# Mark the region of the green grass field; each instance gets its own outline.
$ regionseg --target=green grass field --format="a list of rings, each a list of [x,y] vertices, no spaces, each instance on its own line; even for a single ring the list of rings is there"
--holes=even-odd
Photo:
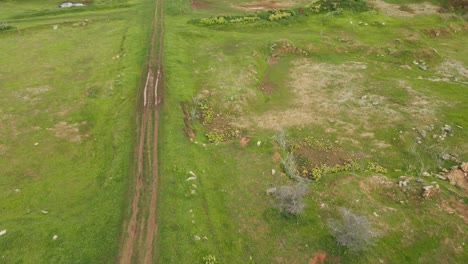
[[[115,263],[120,237],[122,215],[126,207],[126,195],[133,155],[136,101],[138,88],[147,45],[148,27],[151,22],[151,1],[94,1],[95,7],[86,7],[82,10],[59,10],[57,1],[0,1],[0,21],[6,21],[13,29],[0,31],[0,88],[1,92],[0,107],[0,230],[8,230],[0,239],[0,263]],[[127,3],[120,8],[117,3]]]
[[[466,192],[434,177],[424,178],[422,183],[412,182],[407,189],[398,188],[398,177],[402,175],[419,177],[423,171],[439,172],[438,166],[448,168],[456,162],[439,160],[441,153],[455,154],[463,161],[467,160],[466,75],[467,53],[462,47],[467,40],[466,22],[451,14],[393,17],[371,11],[361,13],[323,14],[297,17],[279,22],[259,22],[248,24],[201,26],[188,21],[219,15],[244,15],[246,11],[231,7],[234,1],[214,2],[192,11],[180,2],[166,3],[165,70],[166,77],[165,102],[162,117],[160,154],[161,162],[159,213],[158,255],[160,263],[204,263],[203,256],[214,255],[219,263],[308,263],[320,252],[326,252],[328,263],[462,263],[468,256],[463,245],[466,241],[466,221],[462,218],[468,202]],[[298,145],[295,154],[303,156],[305,166],[317,160],[330,164],[336,160],[354,157],[361,169],[351,172],[325,173],[320,181],[310,184],[305,200],[306,210],[298,217],[288,217],[281,214],[275,205],[275,199],[264,192],[271,187],[294,184],[293,180],[284,175],[278,156],[285,157],[286,152],[280,148],[273,138],[278,128],[283,128],[291,148]],[[361,252],[353,253],[338,245],[326,225],[342,206],[359,215],[364,215],[381,234],[375,246]],[[191,119],[195,136],[191,142],[184,133],[184,116],[180,104],[184,101],[196,108],[195,98],[211,111],[199,109],[201,118]],[[425,200],[420,197],[422,186],[428,185],[435,180],[443,190],[438,196]],[[454,128],[452,136],[440,141],[432,138],[446,123]],[[209,143],[205,132],[221,131],[220,144]],[[418,131],[432,124],[436,128],[418,143]],[[453,31],[438,37],[431,36],[431,29],[453,27]],[[377,164],[388,170],[383,176],[368,165]],[[244,148],[239,144],[240,138],[249,136],[250,140]],[[271,91],[265,92],[260,89],[264,83],[270,83]],[[428,70],[421,70],[416,63],[423,60]],[[192,171],[198,176],[197,180],[187,181]],[[228,132],[237,131],[237,136],[231,137]],[[203,117],[213,121],[203,124]],[[308,140],[309,144],[305,147],[300,143]]]
[[[158,231],[154,253],[158,263],[208,263],[206,256],[216,256],[216,263],[461,263],[468,259],[466,248],[468,195],[467,190],[435,177],[441,170],[468,161],[468,98],[466,92],[468,77],[467,22],[458,14],[442,13],[393,16],[375,10],[308,13],[309,1],[196,1],[174,0],[165,2],[164,85],[159,128],[159,175],[157,217]],[[0,64],[0,233],[0,263],[115,263],[121,241],[122,225],[132,198],[137,95],[148,50],[154,2],[150,0],[94,0],[92,5],[83,8],[57,9],[61,1],[0,0]],[[374,245],[362,251],[351,252],[331,235],[328,223],[338,217],[339,208],[346,208],[357,215],[366,217],[379,236]],[[321,179],[307,185],[304,212],[297,216],[281,214],[274,196],[266,195],[266,189],[297,184],[287,173],[281,162],[289,155],[296,157],[296,173],[304,177]],[[241,19],[247,16],[259,16],[258,21],[205,26],[198,21],[220,15]],[[272,7],[294,11],[295,16],[275,21],[265,9]],[[422,186],[440,185],[441,192],[428,199],[421,198]],[[402,13],[401,5],[422,1],[387,1]],[[411,177],[407,187],[398,187],[399,176]],[[278,143],[279,129],[285,132],[285,147]],[[429,1],[446,6],[448,1]],[[444,153],[454,159],[443,160]],[[450,126],[450,132],[443,132],[446,125]],[[421,177],[425,171],[433,176]]]

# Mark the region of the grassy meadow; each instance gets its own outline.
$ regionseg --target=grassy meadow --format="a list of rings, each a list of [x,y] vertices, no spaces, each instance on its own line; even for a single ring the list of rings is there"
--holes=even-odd
[[[159,128],[159,174],[157,215],[158,231],[153,251],[160,263],[463,263],[467,258],[468,191],[434,176],[441,171],[468,160],[468,99],[466,91],[468,79],[467,23],[460,14],[445,13],[390,15],[373,8],[357,11],[311,12],[311,1],[173,0],[164,2],[164,85]],[[134,183],[131,177],[135,139],[137,94],[147,53],[154,0],[94,0],[91,6],[59,10],[60,1],[0,0],[0,200],[0,242],[0,263],[116,263],[123,220],[127,217]],[[338,244],[328,225],[338,214],[340,207],[366,218],[379,237],[372,246],[356,252]],[[281,213],[274,195],[266,195],[267,189],[297,184],[286,168],[288,157],[294,158],[294,173],[311,180],[304,198],[305,210],[297,216]],[[421,197],[422,186],[440,185],[441,192],[426,200]],[[394,0],[396,13],[409,9],[399,6],[422,2]],[[405,187],[397,186],[401,175],[410,179]],[[429,2],[448,6],[447,0]],[[284,10],[275,13],[265,11],[272,8]]]
[[[152,18],[152,1],[94,1],[94,6],[66,9],[58,9],[59,1],[0,1],[0,21],[8,23],[9,29],[0,31],[0,154],[0,229],[7,232],[0,237],[0,263],[116,263],[123,213],[126,207],[127,186],[132,183],[129,177],[133,155],[136,101],[140,78],[147,48],[148,29]]]
[[[208,256],[215,256],[218,263],[311,263],[324,253],[328,263],[461,263],[468,258],[465,247],[467,230],[466,213],[468,198],[466,191],[433,176],[421,177],[424,172],[433,174],[460,162],[439,159],[447,153],[461,161],[467,161],[468,115],[466,90],[468,54],[464,46],[468,39],[465,21],[455,14],[434,14],[399,17],[389,16],[371,9],[364,12],[337,12],[295,16],[285,20],[209,25],[197,23],[203,19],[219,16],[252,16],[255,12],[234,6],[247,1],[205,1],[190,7],[187,1],[166,2],[165,33],[165,95],[160,130],[160,179],[158,205],[158,263],[208,263]],[[286,175],[281,160],[293,152],[299,172],[318,173],[321,179],[308,185],[304,212],[297,217],[280,214],[274,197],[264,194],[267,189],[284,185],[294,185],[295,181]],[[328,227],[329,220],[336,219],[340,206],[367,218],[380,235],[374,246],[357,253],[337,244]],[[426,200],[421,197],[422,186],[439,183],[442,192]],[[398,187],[399,176],[413,177],[406,189]],[[286,147],[281,147],[275,138],[279,130],[285,131]],[[452,127],[449,135],[442,137],[444,125]],[[300,7],[306,2],[292,1]],[[346,168],[347,160],[354,162]],[[190,180],[194,173],[197,180]]]

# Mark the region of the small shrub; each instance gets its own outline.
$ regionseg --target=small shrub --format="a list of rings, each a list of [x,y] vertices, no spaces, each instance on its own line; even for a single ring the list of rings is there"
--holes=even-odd
[[[203,259],[204,264],[213,264],[217,263],[216,258],[216,257],[210,254],[211,255],[204,256]]]
[[[290,215],[295,215],[295,216],[299,215],[303,212],[305,205],[303,201],[303,197],[305,196],[307,189],[306,185],[302,184],[298,184],[294,186],[283,186],[279,187],[277,191],[275,192],[275,196],[278,202],[278,206],[280,210],[283,214]]]
[[[375,239],[378,237],[378,233],[372,229],[369,222],[366,217],[362,216],[358,216],[352,213],[348,210],[344,208],[339,209],[340,214],[340,218],[329,221],[328,225],[330,229],[333,236],[337,241],[338,245],[345,246],[351,251],[360,251],[364,250],[375,243]]]
[[[368,171],[379,173],[387,173],[388,171],[387,169],[382,166],[378,164],[373,162],[369,162],[367,168]]]

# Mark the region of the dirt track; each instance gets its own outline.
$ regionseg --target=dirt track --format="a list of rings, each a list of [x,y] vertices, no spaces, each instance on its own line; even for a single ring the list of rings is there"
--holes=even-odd
[[[124,233],[122,236],[121,246],[118,257],[118,262],[123,264],[132,263],[143,263],[148,264],[153,262],[153,250],[154,246],[153,242],[157,233],[156,212],[156,207],[158,176],[158,159],[157,155],[158,137],[159,109],[160,97],[157,92],[161,90],[163,84],[162,79],[162,67],[161,63],[162,57],[163,35],[163,0],[155,0],[155,5],[154,18],[147,69],[143,77],[145,81],[141,84],[138,105],[138,109],[136,118],[137,122],[137,138],[134,151],[135,155],[135,176],[133,196],[131,207],[129,211],[129,219],[125,222]]]

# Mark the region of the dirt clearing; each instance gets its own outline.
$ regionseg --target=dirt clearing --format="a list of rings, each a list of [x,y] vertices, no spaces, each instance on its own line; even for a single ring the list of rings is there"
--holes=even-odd
[[[391,16],[406,16],[406,17],[410,16],[421,15],[435,14],[440,13],[441,7],[432,4],[428,2],[401,5],[395,4],[391,4],[387,3],[382,0],[373,0],[369,2],[374,6],[376,10],[384,14]]]
[[[283,8],[287,8],[292,6],[296,3],[292,2],[286,1],[262,1],[260,2],[244,3],[236,5],[234,5],[234,7],[245,10],[255,11],[264,10],[276,9]]]

